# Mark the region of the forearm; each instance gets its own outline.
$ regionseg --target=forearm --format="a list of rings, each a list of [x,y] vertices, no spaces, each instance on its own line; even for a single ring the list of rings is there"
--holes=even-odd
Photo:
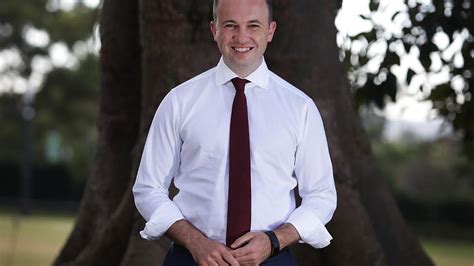
[[[299,235],[297,230],[296,229],[292,224],[288,223],[285,223],[276,229],[274,231],[278,239],[280,245],[280,249],[282,249],[300,240],[300,235]]]
[[[175,243],[184,247],[191,251],[192,245],[196,243],[206,237],[196,228],[190,223],[186,220],[182,219],[182,220],[177,221],[166,231],[165,235]]]

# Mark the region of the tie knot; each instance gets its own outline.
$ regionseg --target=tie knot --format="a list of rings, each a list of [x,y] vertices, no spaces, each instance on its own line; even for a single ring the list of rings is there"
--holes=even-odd
[[[237,91],[243,91],[245,87],[245,84],[249,82],[248,80],[244,79],[243,79],[236,77],[231,80],[234,86]]]

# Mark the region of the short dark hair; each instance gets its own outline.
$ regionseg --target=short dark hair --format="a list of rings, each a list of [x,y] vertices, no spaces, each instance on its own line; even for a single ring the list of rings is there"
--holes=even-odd
[[[273,21],[273,0],[266,0],[267,8],[268,6],[269,16],[269,21]],[[217,19],[217,10],[218,0],[213,0],[213,20],[216,21]]]

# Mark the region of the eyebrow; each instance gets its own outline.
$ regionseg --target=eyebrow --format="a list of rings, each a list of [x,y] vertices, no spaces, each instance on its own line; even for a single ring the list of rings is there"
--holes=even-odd
[[[254,23],[263,24],[257,19],[255,19],[248,22],[249,23]]]
[[[233,20],[226,20],[221,23],[223,24],[229,23],[233,23],[237,24],[237,22]]]
[[[252,19],[254,20],[251,20],[247,22],[248,24],[253,23],[263,24],[257,19]],[[229,23],[233,23],[238,24],[235,20],[226,20],[222,22],[222,24]]]

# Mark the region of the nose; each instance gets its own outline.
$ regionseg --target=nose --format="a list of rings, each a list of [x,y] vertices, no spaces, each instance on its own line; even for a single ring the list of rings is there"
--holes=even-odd
[[[248,38],[248,34],[245,27],[240,27],[235,30],[235,33],[233,37],[234,41],[238,42],[239,43],[243,43],[247,42]]]

